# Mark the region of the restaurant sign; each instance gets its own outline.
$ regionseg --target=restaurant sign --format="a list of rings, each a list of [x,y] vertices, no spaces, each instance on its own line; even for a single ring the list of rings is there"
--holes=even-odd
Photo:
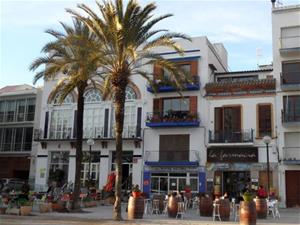
[[[229,163],[242,162],[249,162],[253,163],[258,162],[258,149],[254,147],[240,148],[223,148],[219,147],[221,148],[208,148],[207,151],[207,162],[221,162],[225,163],[225,162]]]

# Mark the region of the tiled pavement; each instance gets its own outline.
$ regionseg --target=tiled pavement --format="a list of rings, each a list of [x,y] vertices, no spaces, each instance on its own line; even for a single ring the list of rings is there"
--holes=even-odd
[[[145,215],[143,220],[127,221],[127,214],[124,209],[122,210],[124,221],[118,222],[111,220],[112,216],[112,206],[97,206],[99,207],[83,209],[86,212],[80,213],[61,213],[53,212],[44,214],[36,213],[34,212],[32,216],[22,217],[22,216],[0,215],[0,222],[1,225],[54,225],[98,225],[102,224],[113,225],[117,224],[136,225],[152,225],[156,224],[177,225],[195,225],[201,224],[205,225],[212,224],[239,224],[231,219],[231,221],[227,222],[212,221],[212,217],[200,217],[198,211],[194,209],[189,209],[183,219],[171,219],[164,215]],[[280,225],[300,224],[300,208],[295,208],[291,209],[280,209],[281,219],[273,219],[271,215],[265,220],[258,220],[256,224],[276,224]]]

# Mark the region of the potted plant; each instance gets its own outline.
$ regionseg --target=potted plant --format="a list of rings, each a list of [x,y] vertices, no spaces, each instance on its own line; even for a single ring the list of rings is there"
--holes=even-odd
[[[30,215],[30,214],[32,211],[32,202],[29,201],[25,199],[20,199],[18,202],[18,203],[20,207],[20,215],[22,216],[26,216]]]
[[[2,200],[2,198],[0,198],[0,214],[5,214],[7,207],[7,206]]]
[[[139,188],[139,185],[134,185],[132,189],[132,195],[135,199],[136,198],[141,196],[141,192]]]
[[[255,225],[256,223],[256,221],[257,215],[255,202],[253,201],[254,195],[248,191],[246,191],[243,195],[244,202],[243,200],[240,204],[240,225]]]

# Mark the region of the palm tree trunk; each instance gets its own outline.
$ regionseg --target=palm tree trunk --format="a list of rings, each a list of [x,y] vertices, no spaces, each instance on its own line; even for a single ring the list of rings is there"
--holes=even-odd
[[[77,111],[77,117],[76,144],[76,158],[75,177],[73,199],[72,209],[79,209],[80,207],[80,203],[79,198],[81,186],[81,174],[82,160],[83,154],[82,150],[83,126],[84,103],[84,92],[86,87],[86,83],[82,83],[78,88],[78,92]]]
[[[115,120],[116,126],[115,130],[116,142],[116,171],[115,192],[115,201],[114,205],[113,218],[116,220],[122,220],[121,209],[121,202],[122,180],[122,154],[123,156],[122,147],[122,138],[124,119],[124,110],[125,98],[125,94],[126,84],[125,86],[119,87],[115,87],[115,104],[114,102],[115,108]]]

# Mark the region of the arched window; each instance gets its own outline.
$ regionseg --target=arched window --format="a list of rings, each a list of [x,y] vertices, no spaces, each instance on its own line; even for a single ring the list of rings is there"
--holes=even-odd
[[[72,94],[68,94],[63,101],[62,104],[69,104],[74,102],[74,100]],[[60,100],[59,102],[61,95],[61,93],[58,93],[54,99],[53,102],[53,104],[60,104]]]
[[[100,91],[97,89],[90,89],[86,91],[84,95],[84,99],[85,103],[90,103],[101,102],[102,99]]]
[[[126,87],[126,93],[125,100],[128,101],[134,100],[137,99],[137,96],[134,90],[132,90],[134,89],[130,87]]]

